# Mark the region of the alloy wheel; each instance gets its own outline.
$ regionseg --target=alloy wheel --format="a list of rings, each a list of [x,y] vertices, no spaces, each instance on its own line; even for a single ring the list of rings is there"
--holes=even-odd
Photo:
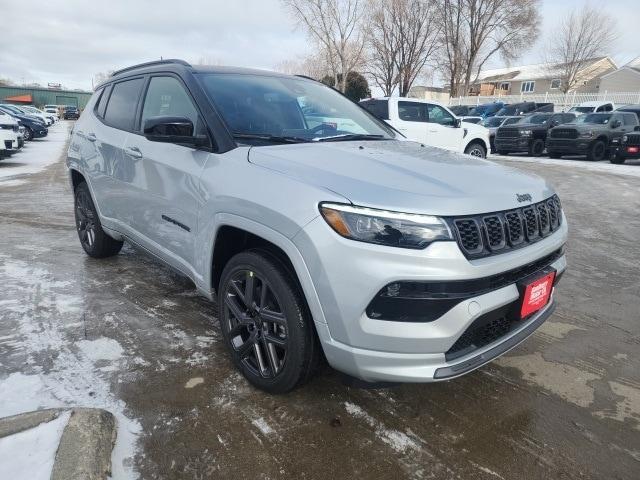
[[[484,158],[484,152],[481,148],[477,147],[473,147],[469,152],[469,156],[470,155],[475,157]]]
[[[86,192],[82,191],[79,191],[76,198],[76,223],[79,234],[80,240],[82,244],[90,249],[92,249],[95,243],[96,235],[95,215],[91,203],[91,201]]]
[[[276,294],[267,281],[255,272],[250,270],[239,270],[232,275],[227,283],[224,295],[224,319],[232,348],[239,356],[242,364],[255,375],[265,378],[274,378],[282,372],[287,356],[288,337],[286,317]]]

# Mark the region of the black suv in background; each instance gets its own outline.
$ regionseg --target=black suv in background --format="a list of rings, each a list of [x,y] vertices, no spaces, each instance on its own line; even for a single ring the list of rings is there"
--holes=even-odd
[[[586,155],[587,159],[593,161],[599,161],[605,159],[612,146],[614,146],[622,136],[634,130],[639,124],[638,118],[634,113],[614,111],[610,113],[593,113],[584,115],[578,118],[576,122],[552,128],[549,132],[546,144],[547,152],[551,158],[560,158],[564,155]]]
[[[510,104],[506,105],[496,113],[496,116],[514,116],[523,115],[540,112],[554,112],[554,103],[521,102],[519,103]]]
[[[576,115],[572,113],[537,113],[526,117],[523,117],[521,121],[514,125],[508,126],[503,126],[497,129],[496,135],[494,141],[495,149],[498,154],[504,155],[515,152],[526,152],[531,156],[541,156],[544,152],[548,129],[556,126],[574,121],[576,119]]]
[[[640,126],[636,126],[633,133],[626,134],[621,137],[619,143],[612,147],[610,162],[616,164],[622,164],[628,159],[640,158]]]
[[[66,120],[72,119],[76,120],[79,118],[80,114],[78,108],[74,106],[65,106],[63,112],[63,118]]]

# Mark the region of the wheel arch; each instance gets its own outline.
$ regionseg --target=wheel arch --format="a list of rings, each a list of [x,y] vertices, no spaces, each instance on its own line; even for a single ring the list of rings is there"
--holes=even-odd
[[[474,137],[476,138],[472,138],[470,141],[469,140],[465,146],[464,151],[466,151],[469,146],[474,143],[479,143],[484,148],[486,153],[490,152],[489,151],[489,147],[486,142],[482,138],[478,137]]]
[[[74,191],[81,182],[85,182],[86,184],[86,179],[82,173],[78,170],[72,167],[69,171],[71,186]]]

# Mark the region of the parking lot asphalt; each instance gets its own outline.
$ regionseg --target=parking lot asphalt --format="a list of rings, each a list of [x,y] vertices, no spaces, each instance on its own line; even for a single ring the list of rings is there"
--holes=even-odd
[[[62,159],[18,184],[0,187],[0,403],[13,402],[26,410],[67,405],[96,406],[113,411],[119,424],[114,458],[114,478],[275,478],[317,479],[368,478],[503,479],[640,479],[640,198],[640,178],[584,169],[577,163],[556,164],[504,161],[505,165],[543,175],[557,187],[570,223],[570,237],[567,247],[569,267],[557,290],[557,312],[530,339],[497,361],[459,379],[438,384],[406,385],[384,390],[361,390],[344,386],[336,372],[326,367],[310,384],[285,396],[270,396],[252,388],[235,372],[221,342],[215,306],[198,295],[190,282],[127,245],[119,256],[103,260],[90,259],[83,253],[74,230],[71,195]]]

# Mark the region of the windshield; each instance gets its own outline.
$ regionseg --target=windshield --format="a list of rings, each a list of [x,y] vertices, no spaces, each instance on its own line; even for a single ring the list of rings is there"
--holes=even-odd
[[[16,114],[20,114],[25,113],[18,109],[18,108],[11,105],[2,105],[2,106],[5,111],[9,111]]]
[[[551,118],[551,115],[532,115],[525,117],[522,121],[522,123],[535,124],[543,124]]]
[[[485,119],[482,123],[482,125],[488,128],[492,128],[499,127],[505,120],[504,118],[492,117]]]
[[[520,117],[512,117],[506,119],[504,125],[512,125],[520,122],[523,119]]]
[[[366,139],[379,140],[392,139],[396,136],[393,130],[360,107],[330,88],[318,82],[297,78],[262,75],[234,74],[202,74],[200,78],[205,91],[213,102],[236,138],[246,143],[262,142],[272,140],[279,141],[336,141],[342,139]]]
[[[470,115],[482,115],[486,113],[492,113],[498,110],[502,107],[502,104],[486,104],[484,105],[480,105],[474,108],[470,111]]]
[[[502,108],[497,112],[496,116],[512,116],[516,114],[517,112],[517,107],[515,106],[506,106]]]
[[[576,119],[576,123],[598,124],[603,125],[607,124],[611,118],[611,114],[599,113],[593,113],[589,114],[583,115]]]
[[[593,112],[594,108],[592,107],[588,107],[584,106],[580,107],[581,106],[575,106],[577,107],[573,107],[568,111],[571,112],[584,113],[588,113]]]

